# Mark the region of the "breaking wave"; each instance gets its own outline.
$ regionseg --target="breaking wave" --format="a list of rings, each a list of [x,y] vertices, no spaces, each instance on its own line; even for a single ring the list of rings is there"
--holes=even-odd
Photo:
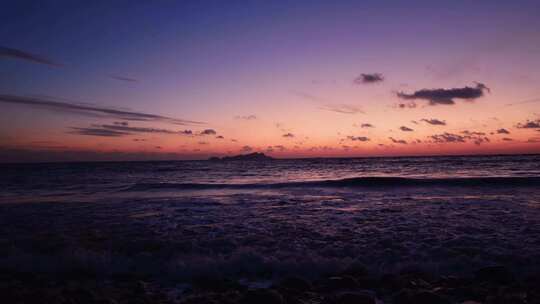
[[[282,188],[325,187],[333,188],[346,187],[424,187],[428,186],[453,187],[457,186],[462,187],[489,187],[514,186],[527,187],[540,186],[540,177],[535,176],[533,177],[471,177],[449,178],[417,178],[395,177],[361,177],[327,180],[305,181],[296,181],[277,183],[245,183],[241,184],[229,183],[137,183],[124,190],[129,191],[173,190],[227,189],[269,189]]]

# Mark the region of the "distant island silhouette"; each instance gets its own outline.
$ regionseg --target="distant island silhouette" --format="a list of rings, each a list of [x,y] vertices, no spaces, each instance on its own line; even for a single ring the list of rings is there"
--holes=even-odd
[[[253,161],[258,161],[271,160],[275,159],[271,157],[259,152],[255,152],[253,153],[252,153],[240,155],[220,157],[212,157],[208,159],[211,161],[242,161],[246,160]]]

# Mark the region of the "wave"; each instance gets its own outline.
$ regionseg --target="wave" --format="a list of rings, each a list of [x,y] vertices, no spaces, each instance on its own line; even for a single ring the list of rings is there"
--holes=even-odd
[[[129,191],[172,190],[193,190],[216,189],[261,189],[319,187],[332,187],[336,188],[345,187],[426,187],[430,186],[451,187],[459,186],[462,187],[486,187],[517,186],[521,187],[540,186],[540,176],[532,176],[528,177],[471,177],[449,178],[417,178],[395,177],[360,177],[329,180],[305,181],[296,181],[276,183],[246,183],[242,184],[220,183],[138,183],[125,189]]]

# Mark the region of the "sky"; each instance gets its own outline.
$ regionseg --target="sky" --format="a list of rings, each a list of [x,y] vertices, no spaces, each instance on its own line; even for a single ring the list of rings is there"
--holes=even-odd
[[[208,157],[263,152],[276,158],[393,156],[519,153],[540,153],[540,1],[179,1],[3,1],[0,7],[0,162],[124,160],[203,159]]]

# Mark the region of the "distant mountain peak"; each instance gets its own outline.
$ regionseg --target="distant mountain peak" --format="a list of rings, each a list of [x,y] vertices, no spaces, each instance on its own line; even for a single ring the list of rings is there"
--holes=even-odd
[[[271,160],[275,159],[269,156],[268,156],[261,152],[253,152],[253,153],[237,155],[233,156],[217,157],[212,157],[208,160],[217,161],[229,161],[234,160],[234,161],[238,160],[259,161]]]

